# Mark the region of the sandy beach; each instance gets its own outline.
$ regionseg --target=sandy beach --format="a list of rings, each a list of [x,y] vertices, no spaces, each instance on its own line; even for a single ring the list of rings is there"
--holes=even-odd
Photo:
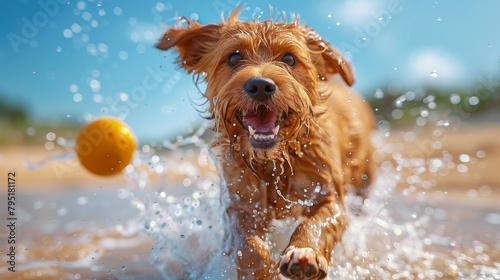
[[[395,165],[398,159],[407,159],[422,160],[419,164],[426,169],[417,174],[424,180],[428,180],[439,189],[446,189],[452,197],[464,195],[471,189],[476,189],[484,185],[490,186],[491,192],[487,197],[477,196],[481,199],[494,204],[494,200],[500,196],[500,176],[496,169],[500,164],[500,124],[496,123],[478,125],[464,124],[458,129],[445,128],[441,129],[423,128],[419,130],[409,130],[403,129],[391,131],[388,135],[375,137],[378,148],[375,158],[379,164],[384,161],[392,161]],[[128,182],[124,176],[118,175],[109,177],[97,176],[85,170],[75,158],[72,151],[66,148],[58,147],[48,151],[43,145],[0,145],[0,174],[5,177],[8,172],[14,170],[19,173],[19,186],[23,191],[36,190],[46,190],[59,191],[68,188],[91,188],[121,186],[127,185]],[[214,173],[208,154],[201,164],[198,153],[183,153],[179,155],[172,153],[169,160],[192,163],[200,167],[199,169],[209,173]],[[453,161],[447,168],[440,168],[439,172],[433,172],[428,168],[432,159],[439,159]],[[183,180],[177,169],[172,174],[166,173],[165,177],[172,181]],[[402,177],[414,175],[407,163],[403,169]],[[399,186],[404,189],[407,184],[403,181]],[[39,164],[35,169],[27,167]],[[471,203],[469,199],[463,203]],[[461,169],[456,167],[461,164]],[[150,178],[154,180],[159,178]]]

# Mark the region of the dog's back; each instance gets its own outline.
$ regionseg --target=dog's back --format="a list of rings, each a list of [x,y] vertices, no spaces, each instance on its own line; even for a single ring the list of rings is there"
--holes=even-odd
[[[341,137],[340,144],[342,150],[342,165],[344,165],[344,184],[348,187],[360,188],[367,187],[372,182],[374,175],[374,169],[372,157],[373,148],[371,142],[371,133],[375,124],[374,114],[369,104],[353,89],[347,86],[342,81],[334,80],[319,85],[320,90],[324,87],[325,94],[329,95],[325,103],[327,112],[324,114],[325,122],[330,124],[324,125],[326,130],[330,126],[334,126],[336,131],[332,131],[332,137]]]

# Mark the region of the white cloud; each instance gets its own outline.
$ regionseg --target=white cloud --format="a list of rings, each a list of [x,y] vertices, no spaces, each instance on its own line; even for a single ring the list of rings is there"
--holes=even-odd
[[[409,72],[407,76],[411,81],[418,82],[433,82],[442,83],[457,82],[461,80],[465,77],[465,71],[461,62],[450,54],[444,51],[433,49],[424,49],[413,53],[410,57],[408,67]]]
[[[374,11],[377,11],[381,9],[382,5],[381,1],[369,0],[350,0],[345,3],[340,14],[342,17],[342,23],[348,24],[354,26],[359,26],[363,25],[368,21],[373,20],[374,16]]]

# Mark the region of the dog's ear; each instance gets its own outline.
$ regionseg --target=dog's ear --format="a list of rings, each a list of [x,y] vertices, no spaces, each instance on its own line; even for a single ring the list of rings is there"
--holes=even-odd
[[[355,80],[353,71],[349,62],[347,62],[340,52],[325,41],[321,37],[316,31],[309,27],[305,27],[307,45],[311,53],[311,57],[317,68],[320,76],[325,76],[332,74],[340,74],[347,85],[351,86]]]
[[[209,25],[201,25],[198,23],[190,20],[184,19],[187,23],[187,28],[171,28],[162,36],[161,40],[157,46],[158,49],[165,50],[175,47],[179,53],[178,63],[190,73],[193,71],[198,72],[205,72],[208,62],[202,63],[203,58],[207,58],[208,55],[216,46],[220,37],[220,25],[211,24]]]

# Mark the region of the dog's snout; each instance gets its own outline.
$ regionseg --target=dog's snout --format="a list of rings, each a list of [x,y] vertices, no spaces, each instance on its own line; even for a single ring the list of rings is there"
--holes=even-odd
[[[250,79],[245,83],[244,87],[244,91],[251,97],[256,100],[263,101],[271,97],[277,90],[277,86],[273,80],[268,78],[264,78],[260,77],[261,78],[254,78]]]

